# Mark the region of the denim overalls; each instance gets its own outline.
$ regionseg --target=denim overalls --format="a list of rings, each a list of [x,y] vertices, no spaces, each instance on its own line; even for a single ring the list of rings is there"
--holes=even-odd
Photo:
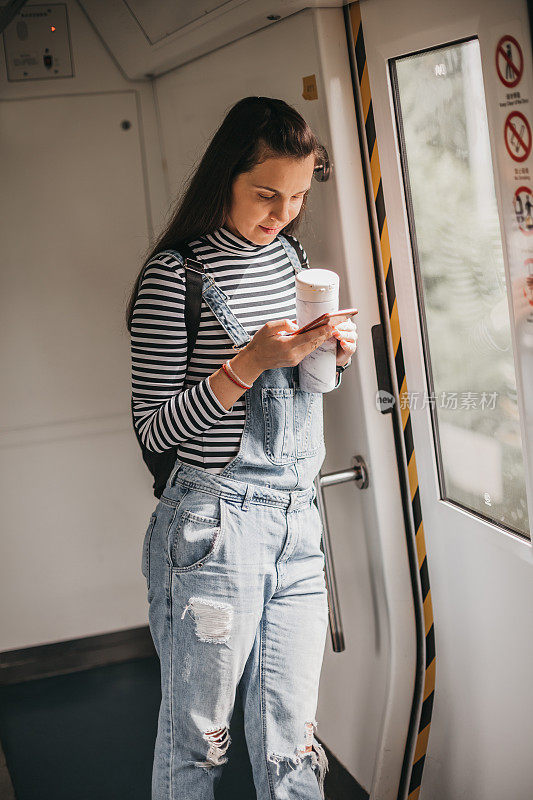
[[[148,589],[150,631],[160,659],[162,692],[152,778],[152,800],[211,800],[227,759],[230,724],[238,686],[242,700],[245,734],[258,800],[317,800],[324,797],[323,783],[328,764],[324,750],[314,736],[319,681],[328,622],[328,609],[321,541],[322,528],[313,483],[324,458],[322,395],[298,389],[298,367],[284,367],[264,371],[245,394],[246,416],[239,452],[219,475],[177,461],[144,536],[142,567]],[[230,309],[223,293],[208,274],[204,274],[203,297],[238,348],[251,339]],[[296,271],[301,267],[291,246],[279,236]]]

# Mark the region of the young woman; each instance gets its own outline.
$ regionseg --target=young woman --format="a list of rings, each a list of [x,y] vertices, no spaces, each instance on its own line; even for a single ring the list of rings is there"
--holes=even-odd
[[[249,96],[231,108],[209,145],[171,221],[146,260],[131,299],[127,317],[132,340],[133,406],[135,425],[145,445],[156,453],[177,445],[178,458],[145,534],[142,569],[147,581],[150,629],[160,659],[162,696],[155,749],[152,784],[152,800],[211,800],[229,754],[230,724],[238,690],[243,706],[245,735],[258,800],[317,799],[322,797],[327,758],[314,736],[318,687],[328,620],[320,521],[313,482],[324,459],[322,395],[299,390],[297,364],[330,336],[338,338],[337,365],[342,370],[356,349],[356,324],[329,325],[292,337],[286,335],[295,329],[295,270],[300,267],[283,234],[291,234],[299,222],[322,146],[302,117],[282,100]],[[186,369],[187,339],[184,317],[185,271],[175,256],[167,251],[185,241],[205,268],[200,326],[192,359]]]

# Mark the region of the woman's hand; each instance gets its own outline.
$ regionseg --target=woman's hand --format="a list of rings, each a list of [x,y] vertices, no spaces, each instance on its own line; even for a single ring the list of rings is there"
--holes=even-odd
[[[337,325],[334,330],[333,335],[337,340],[336,365],[341,366],[346,365],[356,350],[358,336],[356,323],[351,320],[348,320]]]
[[[297,324],[287,319],[270,321],[259,329],[244,349],[249,351],[258,367],[263,370],[296,365],[306,356],[334,334],[335,326],[329,323],[304,333],[293,336],[286,335],[299,329]]]
[[[259,329],[253,337],[230,361],[238,378],[247,383],[252,384],[264,370],[285,366],[295,366],[307,355],[321,345],[325,340],[334,337],[335,326],[329,323],[307,332],[292,336],[286,334],[295,332],[298,328],[297,324],[287,319],[268,322]],[[225,409],[229,410],[237,399],[244,393],[245,389],[231,381],[220,367],[209,378],[209,385]],[[343,323],[338,326],[342,331],[342,336],[348,335],[342,327]]]

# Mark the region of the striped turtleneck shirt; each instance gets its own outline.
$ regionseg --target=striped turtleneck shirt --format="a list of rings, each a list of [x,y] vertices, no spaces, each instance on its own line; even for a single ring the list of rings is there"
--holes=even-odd
[[[179,461],[217,473],[238,453],[245,420],[245,400],[243,395],[226,411],[212,390],[207,379],[226,360],[235,355],[231,340],[206,303],[202,300],[199,330],[190,364],[187,369],[187,336],[184,317],[185,271],[173,255],[157,254],[147,263],[134,307],[131,332],[133,414],[135,425],[143,442],[149,450],[159,453],[176,445]],[[224,226],[188,244],[219,287],[228,295],[228,305],[250,337],[269,320],[287,318],[296,320],[294,270],[278,238],[268,245],[257,245],[234,235]]]

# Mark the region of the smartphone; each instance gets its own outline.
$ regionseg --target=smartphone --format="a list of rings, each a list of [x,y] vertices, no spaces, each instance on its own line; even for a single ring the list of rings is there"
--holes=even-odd
[[[328,312],[323,314],[289,335],[295,335],[303,333],[321,326],[330,321],[335,325],[347,320],[350,317],[358,313],[358,309],[354,308],[350,308],[341,310],[333,312]]]

